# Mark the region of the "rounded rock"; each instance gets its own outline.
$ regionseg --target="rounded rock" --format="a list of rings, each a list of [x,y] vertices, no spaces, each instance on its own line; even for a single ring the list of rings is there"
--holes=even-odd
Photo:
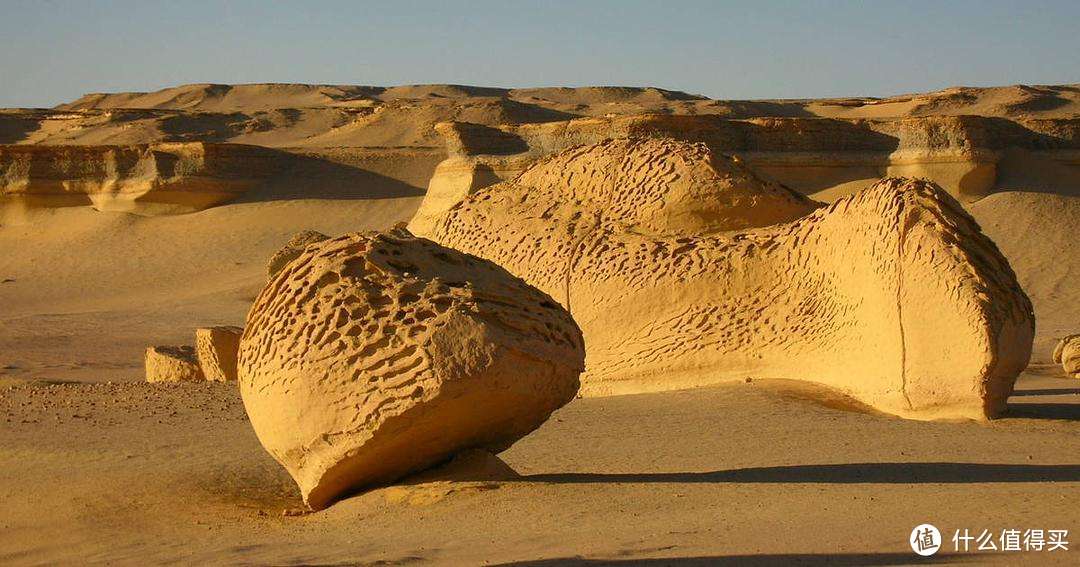
[[[262,444],[294,477],[308,506],[318,510],[343,496],[438,464],[467,449],[501,451],[541,425],[552,412],[575,397],[584,365],[584,347],[580,331],[566,310],[548,296],[490,262],[414,237],[405,230],[388,233],[354,233],[311,245],[270,280],[249,312],[238,360],[239,385],[250,420]]]

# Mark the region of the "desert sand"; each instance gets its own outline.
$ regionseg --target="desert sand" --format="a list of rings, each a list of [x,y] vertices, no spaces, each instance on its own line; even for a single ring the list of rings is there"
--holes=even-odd
[[[409,564],[413,563],[636,564],[906,564],[916,559],[907,543],[911,528],[926,521],[952,529],[1080,529],[1075,497],[1080,484],[1080,384],[1052,359],[1056,342],[1080,328],[1080,85],[964,88],[878,99],[722,101],[653,88],[507,89],[455,86],[187,85],[152,93],[94,94],[51,109],[0,110],[0,424],[0,562],[18,564],[84,563]],[[681,237],[775,230],[776,223],[803,223],[816,202],[841,206],[886,177],[926,177],[963,208],[1006,260],[1035,315],[1030,361],[994,420],[910,420],[892,416],[795,371],[729,382],[695,379],[669,391],[577,398],[498,456],[506,464],[480,458],[349,497],[309,514],[296,484],[260,443],[234,382],[146,383],[144,353],[153,345],[194,345],[196,328],[245,325],[249,309],[267,284],[267,263],[295,234],[312,230],[332,237],[434,218],[413,216],[424,207],[449,208],[575,146],[631,137],[664,138],[730,157],[768,187],[783,187],[790,202],[811,205],[704,227],[661,215],[631,231],[635,239],[683,229]],[[1011,563],[1026,561],[1076,563],[1070,553],[943,555],[945,560]]]

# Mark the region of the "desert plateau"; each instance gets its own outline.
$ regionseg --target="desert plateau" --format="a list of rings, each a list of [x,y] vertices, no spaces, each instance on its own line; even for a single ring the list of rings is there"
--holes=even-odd
[[[1057,84],[1018,84],[1012,73],[992,86],[939,86],[903,94],[732,99],[651,86],[496,87],[438,83],[383,86],[305,82],[144,82],[156,88],[99,92],[0,109],[0,565],[512,565],[525,567],[765,565],[1080,564],[1080,82],[1080,64],[1063,50]],[[238,67],[271,61],[254,46],[310,49],[302,17],[269,43],[256,27],[229,30],[262,41],[220,54]],[[0,102],[38,94],[18,50],[0,65]],[[543,70],[526,38],[474,54],[481,77],[501,54]],[[87,34],[60,40],[72,62],[112,41],[141,62],[129,40]],[[667,37],[667,43],[625,46],[644,85],[662,66],[641,50],[691,46]],[[195,39],[180,39],[171,78],[223,63],[179,52]],[[172,11],[178,30],[220,35],[208,16],[200,26]],[[77,70],[52,58],[80,86],[107,66]],[[35,10],[9,5],[8,35]],[[765,89],[795,84],[746,72]],[[236,23],[234,7],[219,5],[222,21]],[[161,46],[134,30],[152,53]],[[422,47],[432,38],[403,34]],[[818,69],[848,69],[832,59]]]

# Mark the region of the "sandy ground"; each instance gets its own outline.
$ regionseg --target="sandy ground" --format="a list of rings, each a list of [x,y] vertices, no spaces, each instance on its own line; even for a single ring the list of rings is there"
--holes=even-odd
[[[335,234],[358,230],[385,229],[411,216],[421,197],[403,197],[394,199],[288,200],[233,204],[187,215],[142,217],[119,213],[102,213],[81,207],[47,211],[25,224],[0,226],[0,280],[12,280],[0,285],[0,378],[99,381],[106,380],[142,380],[142,351],[150,344],[192,344],[195,326],[243,323],[248,307],[266,280],[266,260],[296,232],[309,229]]]
[[[457,564],[520,562],[541,565],[582,564],[581,558],[631,564],[713,564],[738,559],[756,563],[892,565],[916,560],[906,541],[912,526],[929,521],[950,535],[954,529],[1076,528],[1080,519],[1074,495],[1080,487],[1080,384],[1060,378],[1025,374],[1007,418],[987,424],[915,422],[857,412],[807,398],[808,392],[773,383],[740,383],[699,390],[578,400],[556,413],[551,422],[501,455],[523,478],[509,481],[449,481],[371,491],[309,516],[283,516],[283,511],[301,506],[290,477],[258,446],[234,385],[65,384],[25,383],[8,387],[0,398],[0,499],[0,562],[23,564],[79,563],[404,564],[435,562]],[[945,559],[1009,563],[1030,560],[1076,564],[1076,551],[1020,555],[1013,553],[959,554]]]

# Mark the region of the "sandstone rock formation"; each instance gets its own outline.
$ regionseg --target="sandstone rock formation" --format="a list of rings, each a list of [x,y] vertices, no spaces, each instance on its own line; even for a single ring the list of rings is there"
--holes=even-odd
[[[298,257],[307,245],[318,243],[328,239],[330,237],[317,231],[307,230],[296,234],[280,249],[272,256],[268,262],[267,268],[268,276],[272,277],[289,262]]]
[[[113,146],[54,146],[18,145],[0,146],[0,205],[16,205],[28,208],[89,205],[99,210],[156,214],[196,211],[232,200],[260,183],[275,172],[279,156],[272,152],[251,146],[195,142]]]
[[[536,189],[536,198],[561,195],[563,187],[573,187],[572,204],[555,201],[548,203],[528,195],[530,202],[521,204],[525,207],[541,209],[551,203],[552,211],[567,205],[580,208],[587,216],[579,221],[588,224],[594,221],[588,216],[600,212],[634,233],[682,236],[767,225],[790,220],[804,215],[817,206],[814,202],[779,185],[763,181],[732,158],[710,152],[706,146],[665,139],[618,139],[572,149],[553,156],[521,175],[515,183]],[[431,222],[456,203],[430,190],[409,228],[419,234],[431,232]]]
[[[585,356],[580,332],[567,312],[547,296],[493,264],[396,230],[388,233],[353,233],[312,245],[272,277],[251,308],[241,343],[238,368],[242,396],[253,426],[264,447],[292,474],[309,506],[318,510],[349,491],[389,481],[438,463],[467,448],[501,451],[534,429],[576,394]]]
[[[1060,340],[1053,351],[1053,362],[1061,364],[1065,372],[1073,377],[1080,378],[1080,334],[1074,334],[1065,337]]]
[[[232,326],[216,326],[195,329],[195,348],[198,362],[203,374],[208,381],[235,381],[237,377],[237,359],[240,339],[243,332],[243,328]]]
[[[145,363],[146,381],[151,382],[175,382],[204,380],[204,376],[197,359],[195,349],[190,346],[153,346],[147,348],[145,352]]]
[[[1001,413],[1016,377],[1028,362],[1034,329],[1031,305],[1004,258],[953,198],[931,182],[889,178],[866,190],[786,223],[814,206],[785,195],[781,188],[744,181],[736,190],[703,188],[689,195],[709,196],[696,204],[683,189],[673,187],[668,201],[666,184],[672,171],[708,172],[708,168],[686,168],[686,162],[705,158],[695,145],[693,155],[666,141],[667,153],[612,169],[603,154],[650,155],[656,140],[634,140],[571,149],[524,172],[517,179],[477,191],[416,232],[451,247],[492,260],[546,292],[567,307],[583,330],[588,350],[582,393],[595,395],[673,389],[743,378],[803,379],[830,386],[882,411],[911,418],[963,417],[984,418]],[[716,232],[738,226],[740,217],[749,230]]]
[[[1030,119],[1006,120],[976,116],[928,116],[897,119],[847,120],[815,118],[765,117],[732,120],[729,116],[644,114],[529,124],[485,125],[456,122],[437,124],[435,129],[444,139],[449,157],[437,167],[428,187],[446,195],[476,189],[512,178],[544,157],[583,144],[594,144],[609,138],[664,137],[707,144],[713,151],[740,156],[753,170],[802,193],[828,200],[860,190],[887,176],[927,177],[966,203],[998,190],[1001,181],[1031,169],[1030,161],[1021,164],[1008,157],[1017,151],[1028,152],[1057,171],[1055,182],[1074,187],[1080,172],[1077,151],[1080,147],[1080,121]]]

